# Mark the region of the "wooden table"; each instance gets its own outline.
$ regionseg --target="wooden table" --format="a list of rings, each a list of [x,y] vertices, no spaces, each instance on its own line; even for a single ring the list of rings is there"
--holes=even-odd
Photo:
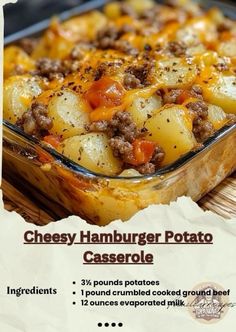
[[[68,216],[68,213],[59,206],[55,206],[53,210],[59,212],[55,215],[50,209],[50,205],[47,205],[47,200],[45,200],[45,206],[31,198],[27,190],[27,186],[24,188],[24,192],[20,191],[11,184],[7,180],[3,179],[2,182],[3,196],[5,208],[10,211],[15,211],[22,215],[27,221],[32,221],[40,225],[48,223],[50,221],[55,221],[64,217]],[[201,199],[198,203],[204,210],[210,210],[226,218],[236,217],[236,172],[235,172],[209,193]]]

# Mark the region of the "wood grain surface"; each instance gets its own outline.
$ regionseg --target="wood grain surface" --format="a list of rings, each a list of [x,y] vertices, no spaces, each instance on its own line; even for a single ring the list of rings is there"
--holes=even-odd
[[[204,210],[210,210],[226,218],[236,217],[236,172],[222,182],[215,188],[200,200],[198,203]]]
[[[70,214],[60,206],[47,200],[46,198],[43,200],[41,196],[40,202],[44,201],[46,203],[43,204],[30,198],[30,187],[25,185],[23,191],[9,183],[10,182],[3,178],[2,182],[3,196],[5,208],[10,211],[15,211],[22,215],[26,221],[41,225],[47,224],[49,222],[58,220],[69,215]],[[198,203],[204,210],[210,210],[226,218],[236,217],[236,172],[234,174],[227,178],[213,190],[201,199]],[[51,207],[53,203],[53,211],[58,211],[53,213]]]

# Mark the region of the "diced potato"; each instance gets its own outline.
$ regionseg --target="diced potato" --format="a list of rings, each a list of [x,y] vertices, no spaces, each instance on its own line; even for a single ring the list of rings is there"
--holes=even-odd
[[[68,38],[65,38],[65,36],[58,34],[60,33],[55,33],[50,30],[47,30],[44,35],[39,41],[32,53],[32,58],[34,59],[38,59],[42,57],[48,57],[54,59],[63,59],[68,56],[71,52],[74,46],[73,42]]]
[[[162,98],[156,95],[154,95],[148,98],[137,97],[136,99],[134,96],[134,99],[132,103],[126,110],[127,111],[132,115],[132,117],[138,128],[142,128],[143,127],[146,120],[151,116],[152,116],[153,112],[160,108],[162,105]]]
[[[114,2],[109,3],[105,5],[104,10],[105,15],[110,19],[114,19],[118,18],[121,14],[121,10],[120,3],[118,1],[114,1]]]
[[[227,117],[226,114],[221,107],[215,105],[209,104],[208,107],[208,119],[212,124],[216,130],[217,130],[224,126],[224,125],[227,121]]]
[[[142,174],[140,174],[137,170],[130,168],[128,169],[126,169],[119,174],[120,177],[133,177],[142,176]]]
[[[109,144],[108,138],[105,134],[101,133],[89,133],[89,134],[77,136],[72,137],[65,140],[61,144],[59,148],[59,152],[75,162],[92,171],[98,173],[108,175],[115,175],[121,172],[121,162],[113,156],[112,150]]]
[[[229,57],[236,57],[236,39],[232,40],[219,43],[217,50],[219,54],[219,55]]]
[[[91,39],[95,38],[96,35],[99,30],[104,27],[107,22],[107,19],[105,15],[99,11],[94,10],[92,11],[87,13],[70,19],[61,24],[63,31],[64,29],[64,33],[68,35],[69,39],[75,42],[79,40],[84,40]]]
[[[146,122],[145,126],[148,130],[150,134],[146,137],[149,139],[157,143],[164,149],[165,153],[165,157],[163,163],[165,165],[170,163],[178,159],[182,155],[188,152],[194,148],[197,143],[194,136],[192,132],[192,120],[190,115],[187,109],[183,106],[177,105],[167,107],[163,107],[161,111],[156,113]]]
[[[211,20],[211,19],[206,16],[201,16],[190,19],[183,27],[179,29],[176,35],[177,39],[182,41],[188,46],[192,46],[196,45],[200,42],[209,43],[214,42],[217,38],[217,34],[216,25]]]
[[[218,25],[219,25],[226,21],[226,18],[223,13],[219,8],[215,7],[214,7],[209,10],[207,16],[208,14],[208,18],[209,16],[211,20]]]
[[[67,138],[72,136],[79,135],[85,132],[85,125],[89,123],[88,106],[77,94],[70,90],[63,90],[53,97],[49,103],[48,108],[48,115],[52,118],[53,122],[53,126],[50,132],[51,134],[60,135],[64,138]]]
[[[186,53],[189,56],[193,56],[200,55],[205,52],[206,52],[206,49],[204,45],[202,44],[198,44],[198,45],[187,48]]]
[[[28,76],[22,76],[12,76],[6,80],[5,80],[4,84],[3,99],[3,107],[4,119],[8,120],[9,122],[14,123],[18,120],[29,107],[32,101],[33,97],[37,96],[41,93],[41,89],[38,83],[35,79]]]
[[[32,53],[32,57],[35,59],[42,57],[58,58],[62,59],[69,55],[72,49],[78,41],[85,40],[89,40],[95,38],[96,33],[104,26],[107,21],[105,15],[98,11],[93,11],[86,14],[80,16],[74,17],[60,24],[56,19],[52,20],[51,26],[45,33]]]
[[[166,88],[185,88],[191,86],[196,78],[197,73],[197,69],[195,64],[188,64],[185,59],[176,58],[172,58],[168,60],[161,60],[157,62],[156,75],[157,80]]]
[[[236,113],[236,80],[235,76],[228,76],[221,74],[216,74],[218,75],[213,75],[212,79],[204,79],[201,83],[203,90],[203,95],[205,100],[212,104],[216,105],[220,107],[227,113]]]
[[[184,26],[178,30],[176,36],[177,40],[184,42],[187,46],[191,47],[196,45],[200,43],[200,39],[198,35],[195,31],[191,26],[185,25],[187,26]]]
[[[130,5],[138,14],[142,14],[143,12],[144,11],[153,7],[155,3],[151,0],[126,0],[126,3]]]
[[[11,75],[15,75],[16,73],[16,66],[19,66],[20,69],[27,72],[28,71],[33,70],[35,67],[34,61],[30,58],[26,52],[25,52],[20,48],[16,46],[9,46],[4,49],[4,77],[6,78],[10,76]]]

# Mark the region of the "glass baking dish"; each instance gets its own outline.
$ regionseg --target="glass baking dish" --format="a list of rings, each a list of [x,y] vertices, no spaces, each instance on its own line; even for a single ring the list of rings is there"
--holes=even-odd
[[[159,170],[155,174],[139,177],[133,177],[127,178],[106,176],[94,173],[82,167],[30,136],[24,133],[18,128],[3,120],[3,175],[17,182],[21,179],[21,183],[28,182],[36,196],[59,204],[70,214],[76,214],[90,222],[99,225],[105,225],[116,219],[127,220],[135,213],[151,204],[168,203],[183,195],[188,196],[197,201],[224,179],[228,175],[236,169],[236,124],[225,126],[219,130],[200,147],[196,150],[188,153],[172,164]],[[43,22],[7,38],[7,43],[39,32],[46,28],[48,21]],[[64,13],[60,16],[64,19],[89,9],[96,8],[107,1],[91,1],[86,4]],[[53,203],[51,209],[56,208]],[[211,1],[210,5],[216,3]]]

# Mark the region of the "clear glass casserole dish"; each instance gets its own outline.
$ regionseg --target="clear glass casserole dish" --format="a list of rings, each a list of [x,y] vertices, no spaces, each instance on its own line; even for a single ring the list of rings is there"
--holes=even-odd
[[[191,151],[172,164],[159,170],[153,175],[126,178],[122,177],[112,177],[96,174],[87,170],[29,136],[25,134],[15,126],[4,120],[3,137],[3,175],[17,179],[21,178],[32,186],[36,192],[40,191],[45,199],[57,202],[72,214],[76,214],[93,223],[100,225],[105,225],[111,221],[117,219],[127,220],[136,212],[151,204],[168,203],[183,195],[189,196],[196,201],[213,188],[236,168],[236,154],[235,150],[236,136],[236,125],[225,126],[218,131],[199,148],[195,151]],[[6,39],[8,43],[40,31],[48,25],[45,21],[40,24]],[[88,9],[95,8],[103,3],[96,2],[63,14],[62,18],[67,18],[71,15]]]

